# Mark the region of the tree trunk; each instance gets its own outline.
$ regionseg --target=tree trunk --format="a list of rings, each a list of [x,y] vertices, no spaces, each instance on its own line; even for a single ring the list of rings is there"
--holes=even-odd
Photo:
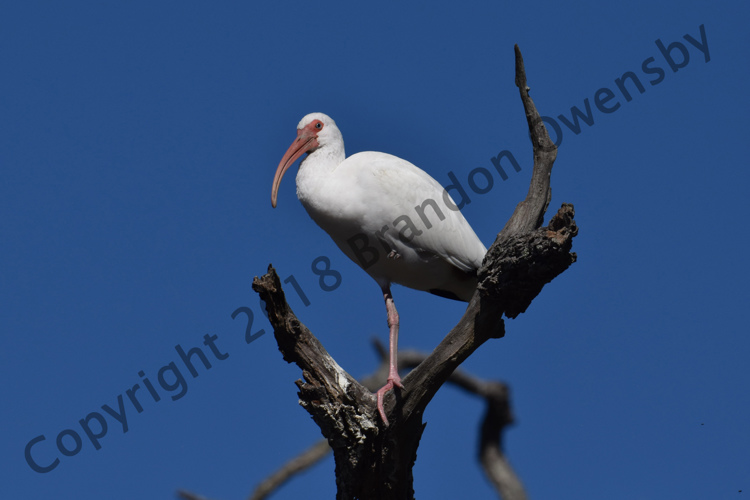
[[[403,379],[404,389],[391,391],[385,397],[385,410],[391,425],[385,426],[377,414],[375,396],[339,366],[317,339],[297,318],[286,301],[278,275],[270,265],[267,274],[254,280],[253,287],[265,303],[278,345],[286,361],[296,363],[302,370],[304,380],[298,380],[300,404],[310,413],[333,449],[336,467],[337,500],[408,500],[414,498],[412,471],[424,426],[422,417],[428,403],[454,370],[472,353],[490,338],[501,338],[504,334],[503,315],[512,319],[525,310],[546,284],[570,266],[577,257],[570,251],[577,232],[572,205],[564,204],[545,228],[540,227],[550,199],[550,172],[556,156],[556,150],[529,95],[522,57],[516,45],[516,81],[525,110],[534,151],[534,166],[528,195],[519,205],[490,248],[479,272],[479,285],[463,317],[431,354]],[[484,450],[488,460],[492,460],[493,450]],[[511,484],[506,490],[510,496],[514,490]],[[500,482],[507,475],[498,474]]]

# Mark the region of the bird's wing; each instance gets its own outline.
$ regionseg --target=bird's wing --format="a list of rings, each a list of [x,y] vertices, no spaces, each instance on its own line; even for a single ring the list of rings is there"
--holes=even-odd
[[[337,167],[336,176],[351,177],[351,185],[361,186],[356,201],[352,200],[348,208],[353,211],[366,228],[380,230],[385,225],[389,225],[389,230],[384,233],[384,239],[395,251],[410,249],[428,258],[432,255],[438,256],[463,271],[470,272],[478,269],[487,250],[479,239],[454,202],[439,183],[424,171],[407,161],[389,154],[374,152],[363,152],[349,157]]]

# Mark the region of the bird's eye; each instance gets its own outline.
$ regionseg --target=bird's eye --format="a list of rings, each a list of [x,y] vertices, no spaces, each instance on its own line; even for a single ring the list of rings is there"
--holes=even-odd
[[[320,122],[318,122],[315,124],[315,128],[318,129],[322,129],[322,123]]]

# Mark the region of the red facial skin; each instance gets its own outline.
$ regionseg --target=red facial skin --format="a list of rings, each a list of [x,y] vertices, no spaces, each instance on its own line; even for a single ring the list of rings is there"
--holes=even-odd
[[[324,125],[321,121],[316,119],[302,129],[298,129],[297,133],[297,137],[284,155],[276,171],[272,188],[272,205],[275,209],[277,202],[277,195],[281,180],[288,169],[297,159],[305,153],[313,151],[319,147],[317,137],[319,132],[323,129]]]

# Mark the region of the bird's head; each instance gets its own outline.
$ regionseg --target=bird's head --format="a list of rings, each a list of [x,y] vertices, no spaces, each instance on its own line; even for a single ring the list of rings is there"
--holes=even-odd
[[[277,195],[281,180],[285,173],[294,163],[297,159],[305,153],[311,153],[330,144],[343,146],[342,136],[333,119],[322,113],[311,113],[302,118],[297,127],[297,137],[284,155],[276,171],[272,188],[272,206],[276,208]]]

